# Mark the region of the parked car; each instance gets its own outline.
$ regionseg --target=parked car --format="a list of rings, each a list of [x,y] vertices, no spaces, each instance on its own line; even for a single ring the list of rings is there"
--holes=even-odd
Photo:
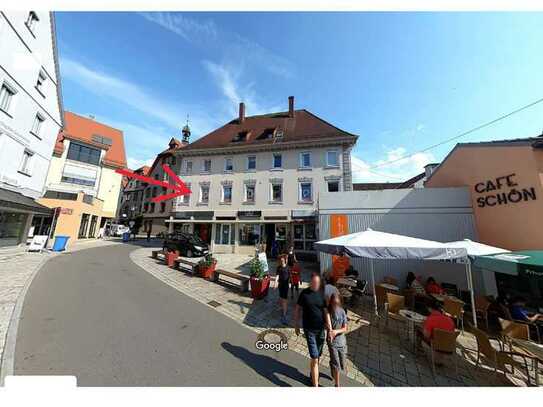
[[[163,245],[163,249],[169,251],[179,251],[180,255],[188,257],[200,257],[209,253],[209,245],[197,236],[190,234],[179,232],[169,234],[165,239]]]
[[[130,228],[128,226],[117,224],[112,224],[110,230],[110,235],[113,236],[122,236],[124,232],[125,233],[130,232]]]

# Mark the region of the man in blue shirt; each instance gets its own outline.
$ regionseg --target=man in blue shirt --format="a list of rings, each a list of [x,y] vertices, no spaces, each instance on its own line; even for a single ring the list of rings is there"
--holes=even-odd
[[[542,315],[540,314],[529,315],[525,307],[526,305],[526,300],[522,297],[516,297],[512,302],[511,308],[510,313],[511,311],[511,317],[516,320],[534,323],[535,322],[542,319]]]

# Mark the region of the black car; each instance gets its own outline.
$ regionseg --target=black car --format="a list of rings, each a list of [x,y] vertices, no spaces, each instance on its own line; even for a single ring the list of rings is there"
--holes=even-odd
[[[180,255],[188,257],[200,257],[209,253],[209,245],[197,236],[185,233],[177,232],[178,233],[168,234],[165,239],[163,245],[163,249],[169,251],[179,251]]]

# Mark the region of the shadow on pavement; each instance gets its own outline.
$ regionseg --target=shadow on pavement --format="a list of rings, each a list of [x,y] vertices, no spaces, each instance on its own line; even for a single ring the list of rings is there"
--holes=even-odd
[[[222,342],[221,346],[227,351],[253,369],[256,373],[269,380],[276,385],[286,387],[291,387],[291,384],[281,379],[279,376],[285,376],[298,382],[303,385],[309,385],[309,378],[301,373],[297,368],[288,365],[272,357],[252,352],[242,347],[231,344],[227,342]]]

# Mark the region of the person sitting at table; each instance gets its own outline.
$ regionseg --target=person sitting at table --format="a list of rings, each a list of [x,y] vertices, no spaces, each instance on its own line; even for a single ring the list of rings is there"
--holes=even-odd
[[[436,281],[433,277],[428,277],[425,288],[427,293],[430,294],[435,294],[442,295],[444,294],[444,290],[442,288]]]
[[[515,320],[527,322],[534,323],[539,320],[539,321],[543,321],[543,315],[537,314],[530,315],[526,309],[526,299],[520,296],[517,296],[512,300],[510,309],[511,317]]]
[[[424,288],[413,272],[408,272],[406,279],[406,288],[413,290],[413,291],[416,295],[420,295],[425,296],[426,292]]]
[[[424,322],[421,328],[417,329],[418,344],[420,345],[421,340],[430,345],[431,340],[433,336],[433,332],[435,329],[439,329],[451,332],[454,332],[456,328],[454,322],[452,318],[442,313],[439,309],[438,303],[435,301],[430,301],[428,307],[429,315]]]

